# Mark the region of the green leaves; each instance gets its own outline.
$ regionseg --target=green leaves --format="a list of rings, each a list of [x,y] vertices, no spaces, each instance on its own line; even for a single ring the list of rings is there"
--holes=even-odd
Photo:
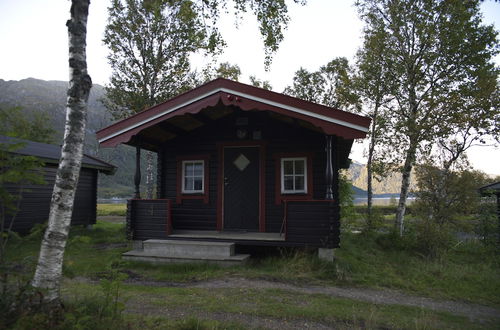
[[[346,58],[340,57],[334,59],[315,72],[310,72],[303,68],[295,72],[292,86],[286,87],[284,93],[305,100],[344,110],[353,111],[359,111],[361,106],[359,97],[353,87],[353,75],[352,70]]]
[[[28,112],[19,107],[12,108],[0,108],[0,135],[2,135],[45,143],[53,143],[55,131],[51,128],[50,119],[47,113],[38,111],[34,111]]]

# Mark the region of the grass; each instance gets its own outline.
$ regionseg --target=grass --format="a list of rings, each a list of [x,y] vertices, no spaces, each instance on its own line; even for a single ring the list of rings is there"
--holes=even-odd
[[[126,204],[97,204],[97,215],[100,216],[125,216],[126,214]]]
[[[322,294],[306,294],[276,289],[235,289],[221,288],[217,289],[148,287],[133,285],[124,285],[123,290],[124,298],[131,306],[140,306],[140,310],[159,311],[163,310],[180,311],[185,315],[208,314],[223,314],[246,315],[252,318],[259,317],[279,320],[284,326],[295,321],[316,322],[337,328],[420,328],[476,329],[494,328],[494,323],[485,323],[479,324],[461,316],[452,315],[448,313],[425,310],[420,308],[391,305],[380,305],[327,296]],[[96,293],[97,287],[83,282],[66,287],[66,292],[78,296]]]
[[[71,229],[63,269],[66,279],[81,276],[92,279],[102,279],[117,271],[142,279],[172,282],[188,282],[229,276],[272,280],[311,285],[331,285],[397,289],[412,294],[444,299],[454,299],[500,307],[500,257],[478,243],[460,244],[439,258],[428,260],[389,235],[374,234],[366,235],[343,234],[341,242],[342,247],[336,251],[337,259],[336,263],[323,262],[306,251],[280,250],[275,255],[253,259],[248,265],[225,268],[204,264],[175,264],[155,265],[121,260],[121,253],[131,248],[125,240],[124,225],[99,221],[91,231],[77,226]],[[377,305],[320,295],[303,294],[277,290],[261,290],[165,288],[124,285],[123,289],[125,296],[134,298],[147,297],[149,303],[154,305],[199,310],[210,312],[226,312],[294,320],[303,319],[341,326],[415,328],[473,328],[477,326],[463,318],[443,313],[406,307]],[[41,236],[33,234],[31,238],[11,241],[7,249],[7,261],[29,264],[28,273],[36,262]],[[152,328],[174,328],[199,324],[201,328],[238,328],[239,324],[214,323],[210,320],[186,319],[178,322],[154,318],[140,321],[150,323]],[[98,291],[100,286],[93,284],[85,284],[70,280],[65,282],[65,290],[70,293],[82,294]],[[130,323],[139,322],[136,316]]]

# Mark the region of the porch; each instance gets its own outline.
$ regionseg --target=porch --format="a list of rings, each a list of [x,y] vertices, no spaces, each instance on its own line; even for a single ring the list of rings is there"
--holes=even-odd
[[[172,201],[168,199],[132,199],[127,201],[127,219],[126,223],[128,239],[135,241],[144,241],[152,239],[168,240],[230,242],[239,245],[270,246],[303,246],[329,248],[338,247],[339,237],[338,205],[333,200],[284,201],[282,205],[283,220],[279,231],[273,232],[222,230],[216,230],[217,220],[213,219],[213,230],[195,230],[175,227],[172,212]]]

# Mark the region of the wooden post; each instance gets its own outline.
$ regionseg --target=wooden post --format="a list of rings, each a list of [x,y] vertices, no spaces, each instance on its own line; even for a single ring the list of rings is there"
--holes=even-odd
[[[326,189],[325,200],[333,200],[333,174],[332,153],[332,136],[328,135],[326,135],[326,148],[325,150],[327,155],[326,160],[326,171],[325,175],[326,183]]]
[[[136,169],[134,179],[135,189],[135,193],[134,197],[135,199],[139,199],[141,198],[140,193],[141,173],[141,168],[140,170],[141,164],[141,151],[140,147],[136,147]]]

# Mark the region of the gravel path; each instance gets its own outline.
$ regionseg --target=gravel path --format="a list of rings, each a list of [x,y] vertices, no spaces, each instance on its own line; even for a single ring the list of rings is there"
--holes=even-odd
[[[425,308],[438,311],[445,311],[454,314],[467,316],[472,319],[495,318],[500,318],[500,310],[491,307],[461,302],[446,300],[437,300],[429,298],[409,295],[393,290],[379,290],[360,288],[350,288],[315,286],[298,286],[284,283],[274,282],[263,280],[257,280],[237,278],[226,278],[197,283],[189,285],[189,287],[206,288],[251,288],[260,289],[265,288],[280,289],[309,294],[323,294],[333,296],[380,304],[391,304]]]
[[[437,311],[443,311],[458,315],[466,316],[473,320],[479,320],[495,318],[500,318],[500,310],[495,308],[476,304],[447,300],[439,300],[423,297],[405,294],[395,290],[379,290],[360,288],[337,287],[323,286],[303,286],[257,279],[235,278],[231,277],[229,278],[219,279],[189,283],[174,283],[150,281],[132,280],[128,283],[147,286],[170,287],[203,288],[208,289],[215,288],[228,288],[273,289],[277,289],[308,294],[323,294],[335,297],[345,298],[378,304],[399,305],[424,308]]]

